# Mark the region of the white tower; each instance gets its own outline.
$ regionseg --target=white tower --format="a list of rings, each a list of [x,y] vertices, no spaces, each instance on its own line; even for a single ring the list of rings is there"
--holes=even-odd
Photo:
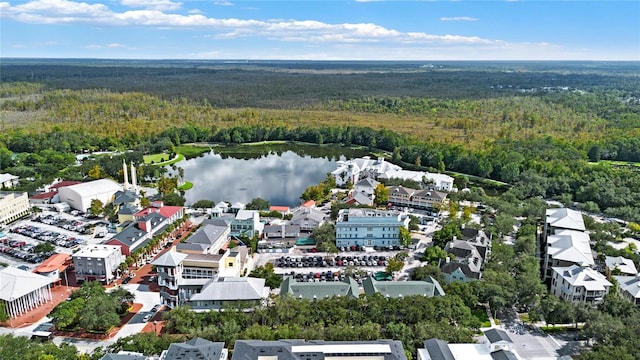
[[[128,172],[125,160],[123,160],[123,167],[124,185],[124,189],[126,190],[130,189],[129,188]]]
[[[138,191],[137,181],[137,177],[136,170],[134,163],[132,161],[131,165],[131,169],[132,183],[133,191]]]

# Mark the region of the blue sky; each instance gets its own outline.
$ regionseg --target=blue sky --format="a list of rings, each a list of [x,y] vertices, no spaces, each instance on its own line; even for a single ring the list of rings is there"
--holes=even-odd
[[[0,0],[0,57],[28,57],[150,59],[284,59],[325,60],[640,60],[640,1],[380,1],[296,0],[284,1],[178,0]]]

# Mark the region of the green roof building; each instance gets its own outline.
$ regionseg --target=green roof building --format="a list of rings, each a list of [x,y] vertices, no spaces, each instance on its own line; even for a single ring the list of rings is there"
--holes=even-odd
[[[446,294],[438,281],[431,277],[429,277],[422,281],[376,281],[373,277],[368,277],[363,282],[364,294],[371,295],[378,293],[386,297],[396,298],[400,297],[418,295],[431,297],[438,296],[443,296]]]
[[[312,282],[297,282],[293,277],[285,277],[281,284],[280,291],[280,296],[287,296],[287,294],[295,298],[310,299],[308,300],[328,298],[335,296],[346,296],[356,298],[358,298],[360,293],[358,285],[354,279],[349,277],[342,281]]]

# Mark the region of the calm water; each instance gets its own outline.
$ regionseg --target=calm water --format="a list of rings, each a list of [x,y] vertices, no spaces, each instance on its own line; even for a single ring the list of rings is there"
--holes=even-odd
[[[327,174],[336,168],[336,162],[342,158],[365,155],[362,151],[355,152],[347,148],[302,147],[296,146],[294,150],[276,149],[272,146],[266,147],[251,147],[251,153],[231,153],[222,155],[213,151],[201,157],[183,161],[176,165],[184,169],[185,179],[193,183],[195,187],[185,192],[186,204],[191,204],[200,199],[208,199],[217,202],[224,201],[232,203],[239,202],[246,204],[254,198],[260,197],[268,201],[271,205],[296,206],[300,204],[300,195],[308,186],[317,184],[326,178]]]

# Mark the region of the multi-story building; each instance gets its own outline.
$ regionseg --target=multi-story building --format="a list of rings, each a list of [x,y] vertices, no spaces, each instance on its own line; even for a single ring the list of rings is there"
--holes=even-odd
[[[567,267],[575,264],[581,267],[589,267],[595,264],[590,245],[590,239],[587,233],[580,231],[564,229],[555,229],[553,234],[547,236],[545,251],[545,258],[543,270],[547,280],[552,276],[552,267]]]
[[[223,254],[199,254],[178,252],[173,248],[151,263],[156,266],[160,291],[161,302],[171,308],[188,303],[194,295],[200,293],[211,280],[220,277],[239,277],[248,264],[248,248],[241,246],[227,251]]]
[[[381,174],[391,170],[403,170],[400,166],[387,162],[381,157],[377,159],[372,159],[368,156],[367,156],[346,161],[337,161],[338,168],[330,174],[335,178],[337,186],[345,186],[347,183],[354,184],[363,178],[370,177],[376,178]]]
[[[264,229],[263,238],[260,245],[258,246],[270,248],[287,248],[295,245],[300,236],[300,227],[297,225],[280,224],[278,225],[265,225]]]
[[[0,192],[0,224],[7,224],[20,218],[28,214],[30,207],[28,196],[26,192]]]
[[[607,293],[612,285],[606,278],[606,277],[595,270],[574,265],[567,267],[552,267],[551,293],[561,299],[574,303],[598,304]]]
[[[628,276],[623,275],[619,276],[612,276],[616,280],[618,284],[619,292],[622,296],[624,298],[632,302],[635,306],[640,306],[640,276],[637,275],[633,276]]]
[[[90,281],[95,280],[103,282],[106,284],[111,283],[115,278],[118,267],[125,259],[121,251],[120,246],[108,245],[88,245],[72,255],[77,281]]]
[[[177,251],[185,253],[204,254],[219,254],[219,252],[227,242],[229,240],[230,230],[229,226],[225,226],[215,225],[211,219],[205,219],[197,230],[182,243],[177,244],[176,247]]]
[[[409,217],[396,211],[355,208],[340,210],[336,224],[336,245],[339,247],[344,247],[356,245],[363,246],[376,246],[380,247],[400,245],[400,228],[403,227],[408,229]]]
[[[397,207],[405,207],[424,210],[435,211],[439,211],[445,203],[447,197],[446,193],[434,190],[420,190],[399,186],[389,186],[389,203]]]
[[[303,207],[296,208],[293,212],[293,216],[288,223],[290,225],[295,225],[299,226],[301,232],[312,232],[316,228],[320,226],[324,223],[326,215],[321,211],[315,208],[311,207]]]
[[[565,208],[546,209],[546,216],[542,234],[540,236],[540,249],[542,262],[541,267],[543,279],[548,285],[552,276],[552,267],[557,266],[561,267],[573,264],[577,264],[581,266],[591,266],[595,263],[591,254],[589,240],[581,213],[577,211]]]
[[[253,210],[249,210],[239,209],[231,222],[230,230],[231,229],[230,235],[235,237],[239,237],[243,235],[250,237],[257,236],[261,236],[264,226],[260,219],[259,211]]]
[[[393,179],[410,180],[419,183],[424,184],[425,188],[431,190],[445,191],[449,192],[453,190],[454,179],[450,176],[444,174],[416,171],[404,170],[390,170],[383,173],[378,176],[378,179]]]
[[[0,173],[0,188],[4,188],[6,189],[14,187],[18,185],[19,185],[19,177],[11,174],[9,173]]]

